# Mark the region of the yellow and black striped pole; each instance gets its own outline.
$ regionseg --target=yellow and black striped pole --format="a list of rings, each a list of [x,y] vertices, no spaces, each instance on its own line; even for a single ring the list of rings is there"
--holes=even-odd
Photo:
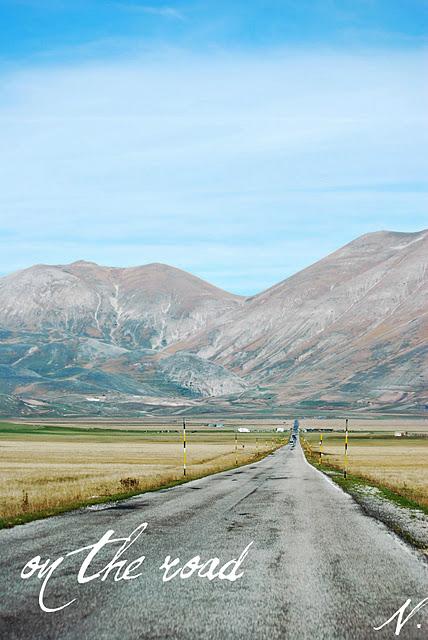
[[[235,466],[238,466],[238,445],[237,432],[235,429]]]
[[[319,450],[319,464],[322,464],[322,459],[323,451],[322,446],[323,448],[323,434],[321,433],[320,432]]]
[[[347,476],[348,458],[348,420],[346,417],[345,426],[345,443],[344,448],[344,477],[346,480]]]
[[[183,420],[183,472],[184,478],[186,475],[186,423],[184,418]]]

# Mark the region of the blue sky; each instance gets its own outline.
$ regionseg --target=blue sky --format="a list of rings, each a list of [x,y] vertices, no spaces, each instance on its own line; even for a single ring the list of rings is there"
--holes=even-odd
[[[5,273],[37,263],[63,263],[81,259],[122,266],[158,261],[181,267],[231,291],[250,294],[266,288],[361,234],[380,229],[415,231],[427,227],[427,87],[426,82],[428,1],[331,0],[179,2],[133,2],[81,0],[0,0],[0,137],[0,273]]]

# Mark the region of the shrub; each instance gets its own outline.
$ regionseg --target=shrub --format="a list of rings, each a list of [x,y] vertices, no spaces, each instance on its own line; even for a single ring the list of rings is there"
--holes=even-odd
[[[120,484],[123,489],[127,491],[131,491],[136,490],[139,488],[139,480],[136,478],[128,477],[126,478],[121,478],[120,480]]]

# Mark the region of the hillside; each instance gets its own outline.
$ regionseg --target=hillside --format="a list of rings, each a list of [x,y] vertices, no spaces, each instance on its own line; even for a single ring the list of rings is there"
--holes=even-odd
[[[153,264],[132,268],[109,268],[86,262],[54,266],[40,265],[0,278],[0,411],[3,415],[41,413],[116,414],[164,411],[211,410],[227,411],[260,410],[298,405],[305,409],[340,408],[402,408],[420,411],[427,402],[428,289],[427,284],[428,232],[402,233],[383,231],[362,236],[318,262],[252,298],[245,299],[219,289],[191,275],[167,265]]]
[[[203,333],[185,347],[230,369],[252,384],[265,384],[273,387],[280,400],[335,401],[365,402],[371,399],[375,402],[422,402],[427,389],[428,287],[428,232],[410,234],[389,232],[378,232],[361,237],[313,265],[249,300],[233,313],[227,322]]]

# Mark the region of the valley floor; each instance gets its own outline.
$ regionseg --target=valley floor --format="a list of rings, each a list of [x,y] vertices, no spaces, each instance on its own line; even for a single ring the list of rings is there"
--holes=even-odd
[[[169,638],[192,640],[264,640],[375,640],[394,637],[397,621],[387,622],[398,609],[410,602],[404,615],[408,617],[400,633],[400,640],[415,640],[425,637],[428,626],[428,607],[416,608],[426,598],[428,587],[428,567],[423,554],[410,548],[374,518],[367,517],[352,499],[305,461],[300,445],[283,447],[259,462],[161,491],[153,492],[101,508],[84,509],[0,532],[2,559],[0,617],[1,638],[80,640],[87,637],[103,640],[154,640]],[[221,564],[238,558],[246,548],[249,554],[242,560],[240,579],[233,582],[190,575],[163,583],[161,564],[166,557],[177,559],[179,570],[191,557],[203,561],[217,557]],[[126,554],[128,564],[142,554],[145,561],[136,580],[115,581],[114,571],[107,575],[106,568],[124,539],[146,523],[147,529]],[[71,604],[50,614],[40,609],[38,597],[43,583],[34,572],[22,581],[20,571],[34,557],[65,560],[52,574],[42,599],[45,606],[52,608]],[[102,549],[87,571],[103,570],[95,579],[80,585],[76,577],[87,553],[73,555],[73,551],[95,543],[108,531],[114,531],[117,543]],[[415,615],[407,615],[415,607]]]
[[[38,425],[1,423],[0,428],[0,525],[7,526],[90,504],[106,502],[200,477],[257,460],[284,443],[284,435],[266,431],[262,433],[238,433],[235,447],[235,435],[232,430],[220,432],[187,430],[186,455],[186,478],[183,473],[183,437],[176,425],[164,425],[162,430],[126,429]]]

